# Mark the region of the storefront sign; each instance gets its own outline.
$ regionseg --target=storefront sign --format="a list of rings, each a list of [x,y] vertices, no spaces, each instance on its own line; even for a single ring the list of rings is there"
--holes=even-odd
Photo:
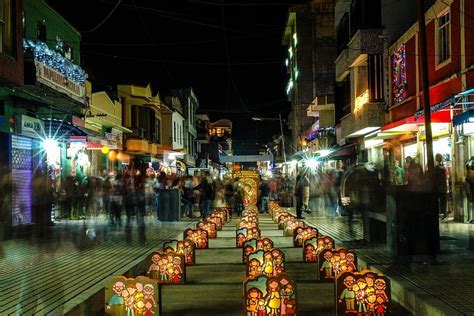
[[[453,98],[449,98],[432,106],[430,110],[432,114],[433,113],[438,111],[448,106],[454,105],[453,104]],[[415,119],[417,119],[423,116],[424,114],[424,109],[421,109],[415,113]]]
[[[85,103],[85,86],[79,84],[69,79],[65,76],[59,72],[47,66],[41,62],[35,59],[36,77],[37,82],[39,82],[48,86],[53,89],[66,94],[70,97],[82,103]]]
[[[19,123],[16,127],[16,133],[35,138],[39,138],[43,136],[44,136],[44,125],[42,120],[24,115],[19,115],[17,119]]]

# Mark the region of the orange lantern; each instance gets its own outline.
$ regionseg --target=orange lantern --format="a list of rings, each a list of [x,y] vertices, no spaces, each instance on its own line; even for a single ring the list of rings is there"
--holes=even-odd
[[[114,151],[110,151],[108,154],[108,159],[111,161],[115,161],[117,158],[117,153]]]

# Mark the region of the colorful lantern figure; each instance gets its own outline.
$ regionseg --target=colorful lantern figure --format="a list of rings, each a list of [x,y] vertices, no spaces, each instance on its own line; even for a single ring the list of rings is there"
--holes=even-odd
[[[174,240],[166,241],[163,245],[163,252],[165,253],[174,252],[181,255],[185,256],[185,264],[188,266],[195,264],[195,248],[193,240],[187,239],[183,240]]]
[[[295,228],[293,234],[294,239],[293,239],[295,248],[296,247],[301,247],[303,246],[305,241],[311,238],[319,236],[318,235],[318,230],[314,227],[309,227],[311,226],[306,227],[300,226]]]
[[[262,250],[267,251],[272,249],[273,247],[273,242],[271,239],[267,238],[257,239],[258,238],[253,238],[244,242],[242,249],[243,249],[242,253],[242,257],[243,263],[246,263],[249,255],[253,253],[258,250]]]
[[[348,271],[353,272],[357,271],[357,257],[354,251],[343,248],[339,248],[337,249],[324,249],[319,253],[318,258],[319,275],[319,279],[325,281],[333,281],[340,273]]]
[[[208,221],[201,221],[196,224],[196,228],[199,228],[207,231],[208,233],[208,237],[211,238],[215,238],[217,237],[217,233],[216,224],[212,222]]]
[[[146,274],[153,279],[158,283],[163,284],[185,284],[186,280],[185,259],[183,255],[172,252],[163,253],[159,252],[153,252],[149,257],[148,261],[150,264],[147,270]]]
[[[184,234],[183,239],[188,239],[192,240],[195,244],[195,249],[207,249],[208,247],[208,234],[206,230],[198,229],[200,228],[194,229],[189,228],[185,230],[183,236]]]
[[[287,274],[283,273],[276,277],[268,277],[263,275],[256,278],[247,278],[244,282],[244,298],[245,314],[253,316],[268,315],[281,315],[294,316],[297,312],[296,308],[297,304],[297,291],[296,284]]]
[[[150,315],[159,316],[161,313],[160,288],[155,280],[142,276],[132,279],[126,278],[122,276],[118,276],[111,279],[107,284],[105,288],[105,314],[114,316],[131,315]]]
[[[367,270],[359,272],[343,272],[338,275],[336,281],[336,315],[378,315],[382,316],[391,314],[391,288],[390,281],[386,276]]]

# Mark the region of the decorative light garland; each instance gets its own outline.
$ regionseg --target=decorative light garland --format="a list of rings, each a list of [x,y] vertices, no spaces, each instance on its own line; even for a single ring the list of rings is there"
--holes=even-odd
[[[406,61],[406,51],[405,46],[403,43],[392,56],[392,89],[393,99],[395,103],[399,103],[406,99],[407,95],[407,84]]]
[[[50,49],[44,42],[24,39],[24,46],[25,52],[32,51],[35,59],[43,63],[47,66],[59,72],[65,76],[69,79],[83,86],[88,76],[86,72],[79,66],[75,64],[68,59],[64,57],[60,54]],[[62,41],[58,41],[56,45],[57,48],[63,47]]]

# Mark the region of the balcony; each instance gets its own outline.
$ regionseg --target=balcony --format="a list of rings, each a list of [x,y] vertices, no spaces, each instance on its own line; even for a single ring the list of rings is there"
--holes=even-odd
[[[46,44],[40,41],[30,40],[24,40],[25,60],[25,84],[32,84],[40,86],[45,86],[68,97],[84,106],[87,104],[85,89],[85,81],[89,75],[79,66],[55,51],[51,50]]]
[[[379,128],[383,125],[383,120],[384,110],[383,106],[379,103],[365,103],[357,111],[355,110],[349,115],[347,115],[341,119],[341,138],[354,138],[362,136],[370,132]]]

